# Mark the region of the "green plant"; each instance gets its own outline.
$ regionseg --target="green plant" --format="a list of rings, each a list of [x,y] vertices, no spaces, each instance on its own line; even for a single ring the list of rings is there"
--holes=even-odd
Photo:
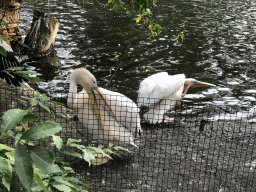
[[[0,129],[0,142],[9,144],[0,144],[0,174],[1,184],[10,192],[13,178],[15,178],[16,174],[20,182],[26,189],[28,191],[42,191],[46,192],[57,191],[87,191],[82,189],[85,185],[76,178],[67,176],[68,174],[73,173],[73,169],[59,157],[55,157],[54,152],[45,147],[34,146],[36,141],[41,140],[47,143],[51,142],[46,138],[52,137],[52,142],[60,152],[83,159],[91,165],[91,164],[95,158],[95,154],[101,154],[111,159],[109,155],[111,153],[118,155],[114,150],[123,150],[130,151],[122,147],[109,144],[109,148],[98,147],[79,145],[80,140],[68,139],[64,150],[63,140],[58,136],[54,135],[61,130],[60,124],[51,121],[37,122],[39,119],[38,115],[33,114],[33,107],[39,105],[50,113],[50,110],[47,105],[52,101],[44,94],[37,92],[37,96],[31,98],[21,97],[26,100],[19,100],[29,105],[28,109],[11,109],[5,112],[2,118]],[[74,151],[68,148],[76,148],[80,150],[82,154]],[[34,124],[29,128],[30,123]]]
[[[31,109],[24,110],[22,109],[10,109],[3,115],[0,129],[1,135],[1,140],[6,142],[9,137],[13,140],[12,147],[2,144],[0,144],[0,149],[1,153],[0,160],[0,172],[2,176],[2,184],[10,191],[13,172],[15,172],[23,186],[29,191],[37,191],[41,190],[46,191],[54,191],[58,190],[65,191],[82,191],[82,187],[77,184],[83,184],[75,178],[67,177],[67,174],[73,171],[71,168],[60,163],[61,166],[57,165],[54,152],[44,147],[35,146],[32,141],[44,139],[57,133],[61,130],[61,126],[58,123],[50,121],[40,122],[35,123],[32,127],[28,128],[28,122],[38,121],[39,117],[32,113]],[[42,102],[44,96],[40,95],[29,100],[31,106],[39,105],[49,111],[49,108],[45,105]]]

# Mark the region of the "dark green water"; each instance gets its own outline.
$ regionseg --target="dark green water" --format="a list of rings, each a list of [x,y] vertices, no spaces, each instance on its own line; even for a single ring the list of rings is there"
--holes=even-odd
[[[29,25],[25,20],[31,21],[34,8],[53,14],[61,23],[56,40],[55,47],[61,65],[56,68],[52,67],[46,69],[42,67],[26,66],[30,71],[34,71],[47,80],[39,85],[40,89],[55,97],[66,96],[69,84],[69,76],[73,68],[85,67],[95,75],[99,85],[110,90],[120,92],[135,100],[140,81],[146,77],[159,71],[166,71],[170,74],[176,74],[183,73],[189,77],[216,84],[216,88],[204,89],[190,89],[184,101],[202,104],[230,105],[232,107],[238,107],[240,111],[250,111],[252,116],[256,107],[255,96],[255,69],[256,57],[255,50],[256,28],[255,24],[256,14],[256,3],[248,0],[240,1],[229,0],[215,1],[170,1],[164,0],[159,2],[158,6],[154,8],[155,19],[162,27],[162,33],[150,39],[145,27],[141,24],[136,24],[134,18],[129,18],[123,11],[115,12],[104,6],[92,2],[82,5],[71,3],[61,3],[61,1],[45,1],[45,4],[29,5],[25,3],[21,15],[21,29],[26,29]],[[172,36],[177,36],[180,32],[184,32],[185,38],[183,42],[177,42]],[[43,70],[35,70],[39,67]]]

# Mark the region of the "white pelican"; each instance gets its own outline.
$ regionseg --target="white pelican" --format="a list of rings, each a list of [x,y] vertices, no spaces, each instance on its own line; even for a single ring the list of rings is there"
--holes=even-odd
[[[161,123],[163,120],[168,122],[168,118],[164,117],[164,113],[172,108],[177,104],[180,104],[181,100],[185,95],[190,87],[211,87],[215,85],[199,81],[192,78],[185,78],[185,74],[170,75],[166,72],[161,72],[150,76],[143,80],[140,84],[138,92],[138,97],[137,102],[139,107],[143,105],[148,107],[151,109],[147,113],[143,114],[146,121],[153,124],[157,123]]]
[[[95,77],[89,71],[84,68],[74,70],[71,74],[70,81],[70,85],[67,103],[68,106],[76,111],[79,119],[88,130],[92,134],[94,138],[100,141],[105,144],[111,143],[119,145],[129,144],[137,147],[134,143],[134,139],[133,134],[137,135],[142,132],[140,124],[139,109],[135,103],[130,99],[123,95],[119,93],[110,91],[103,88],[98,87]],[[77,86],[79,83],[84,88],[81,92],[77,93]]]
[[[0,53],[0,77],[3,79],[5,79],[8,84],[12,84],[16,86],[20,86],[20,83],[22,83],[22,81],[27,81],[26,79],[22,77],[17,74],[13,73],[10,71],[11,76],[5,73],[6,72],[1,72],[1,70],[4,70],[13,67],[21,67],[21,65],[17,59],[16,58],[11,47],[4,41],[0,40],[0,48],[4,49],[6,52],[6,56],[5,56]]]

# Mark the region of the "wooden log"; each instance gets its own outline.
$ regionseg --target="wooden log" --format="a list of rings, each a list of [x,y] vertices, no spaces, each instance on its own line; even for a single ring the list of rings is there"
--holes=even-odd
[[[31,48],[39,52],[41,52],[47,50],[52,46],[54,45],[55,40],[59,26],[59,24],[58,20],[54,18],[51,14],[46,14],[43,12],[37,11],[34,11],[33,21],[29,32],[26,38],[25,43],[26,44]]]

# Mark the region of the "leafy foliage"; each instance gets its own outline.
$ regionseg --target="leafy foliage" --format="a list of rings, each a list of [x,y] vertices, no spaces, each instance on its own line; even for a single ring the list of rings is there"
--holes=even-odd
[[[151,35],[154,36],[155,34],[159,34],[161,33],[161,29],[160,25],[153,21],[152,17],[153,15],[151,8],[155,7],[158,2],[158,0],[128,0],[124,1],[120,0],[108,0],[108,4],[112,6],[113,10],[116,11],[120,9],[124,10],[129,17],[132,16],[131,12],[136,12],[134,16],[136,17],[136,22],[143,21],[143,24],[146,25]],[[88,2],[90,0],[74,0],[74,1],[79,3],[80,1],[84,2]],[[100,5],[102,5],[107,6],[103,3],[100,3]]]
[[[76,192],[83,191],[84,184],[74,177],[67,177],[68,174],[73,173],[73,169],[65,162],[60,158],[55,156],[54,152],[47,148],[34,145],[33,141],[41,140],[51,144],[48,137],[52,138],[52,144],[54,144],[60,152],[80,158],[86,161],[91,165],[95,158],[95,154],[101,154],[105,157],[111,158],[109,154],[114,154],[119,155],[113,150],[123,150],[130,151],[122,147],[109,144],[110,148],[87,146],[79,144],[82,140],[78,140],[69,138],[65,146],[63,141],[59,136],[55,136],[61,129],[60,124],[51,121],[37,122],[39,117],[32,113],[34,106],[38,105],[50,112],[48,105],[51,103],[50,99],[44,94],[37,92],[37,96],[31,98],[21,97],[26,100],[19,100],[29,105],[28,109],[11,109],[5,112],[2,118],[2,122],[0,128],[0,141],[3,143],[9,138],[13,141],[12,147],[2,144],[0,144],[0,188],[2,184],[9,192],[11,189],[14,177],[16,175],[21,183],[26,189],[29,192],[46,191],[72,191]],[[29,128],[28,122],[34,122],[34,125]],[[76,152],[71,149],[79,149],[81,153]]]
[[[9,147],[3,144],[0,144],[0,174],[1,182],[7,190],[11,190],[11,185],[13,172],[16,173],[20,181],[27,191],[55,191],[61,188],[67,191],[84,191],[80,185],[83,184],[79,181],[73,182],[76,178],[72,178],[72,183],[67,174],[74,171],[69,167],[66,167],[66,163],[59,161],[61,165],[65,165],[65,167],[57,165],[55,161],[55,157],[54,152],[46,148],[35,146],[31,141],[33,140],[44,139],[57,133],[61,130],[61,126],[57,122],[48,121],[35,123],[31,128],[28,128],[27,120],[31,122],[36,121],[40,118],[33,114],[31,108],[36,105],[39,105],[48,111],[50,111],[48,107],[42,101],[50,102],[48,98],[44,95],[39,93],[37,97],[31,98],[23,97],[30,105],[30,109],[25,110],[21,109],[10,109],[3,114],[0,130],[1,135],[0,139],[4,141],[11,137],[14,141],[14,147]]]
[[[12,76],[11,72],[12,73],[14,73],[23,77],[29,80],[36,82],[40,82],[43,80],[40,78],[36,77],[32,77],[27,74],[29,74],[31,73],[27,71],[23,71],[24,67],[10,67],[10,68],[3,70],[0,71],[0,72],[4,72],[10,76]],[[5,55],[6,53],[4,49]]]
[[[156,23],[151,19],[150,19],[153,14],[151,10],[152,7],[156,6],[156,5],[158,2],[158,0],[127,0],[128,4],[131,5],[136,12],[135,17],[136,15],[136,21],[138,24],[141,20],[147,26],[152,36],[156,35],[155,34],[155,33],[159,34],[161,33],[161,29],[160,25]],[[123,6],[124,3],[120,0],[108,0],[108,3],[113,5],[113,10],[117,11],[120,8],[126,10],[126,14],[131,17],[131,13],[128,9],[127,11],[128,8]]]

